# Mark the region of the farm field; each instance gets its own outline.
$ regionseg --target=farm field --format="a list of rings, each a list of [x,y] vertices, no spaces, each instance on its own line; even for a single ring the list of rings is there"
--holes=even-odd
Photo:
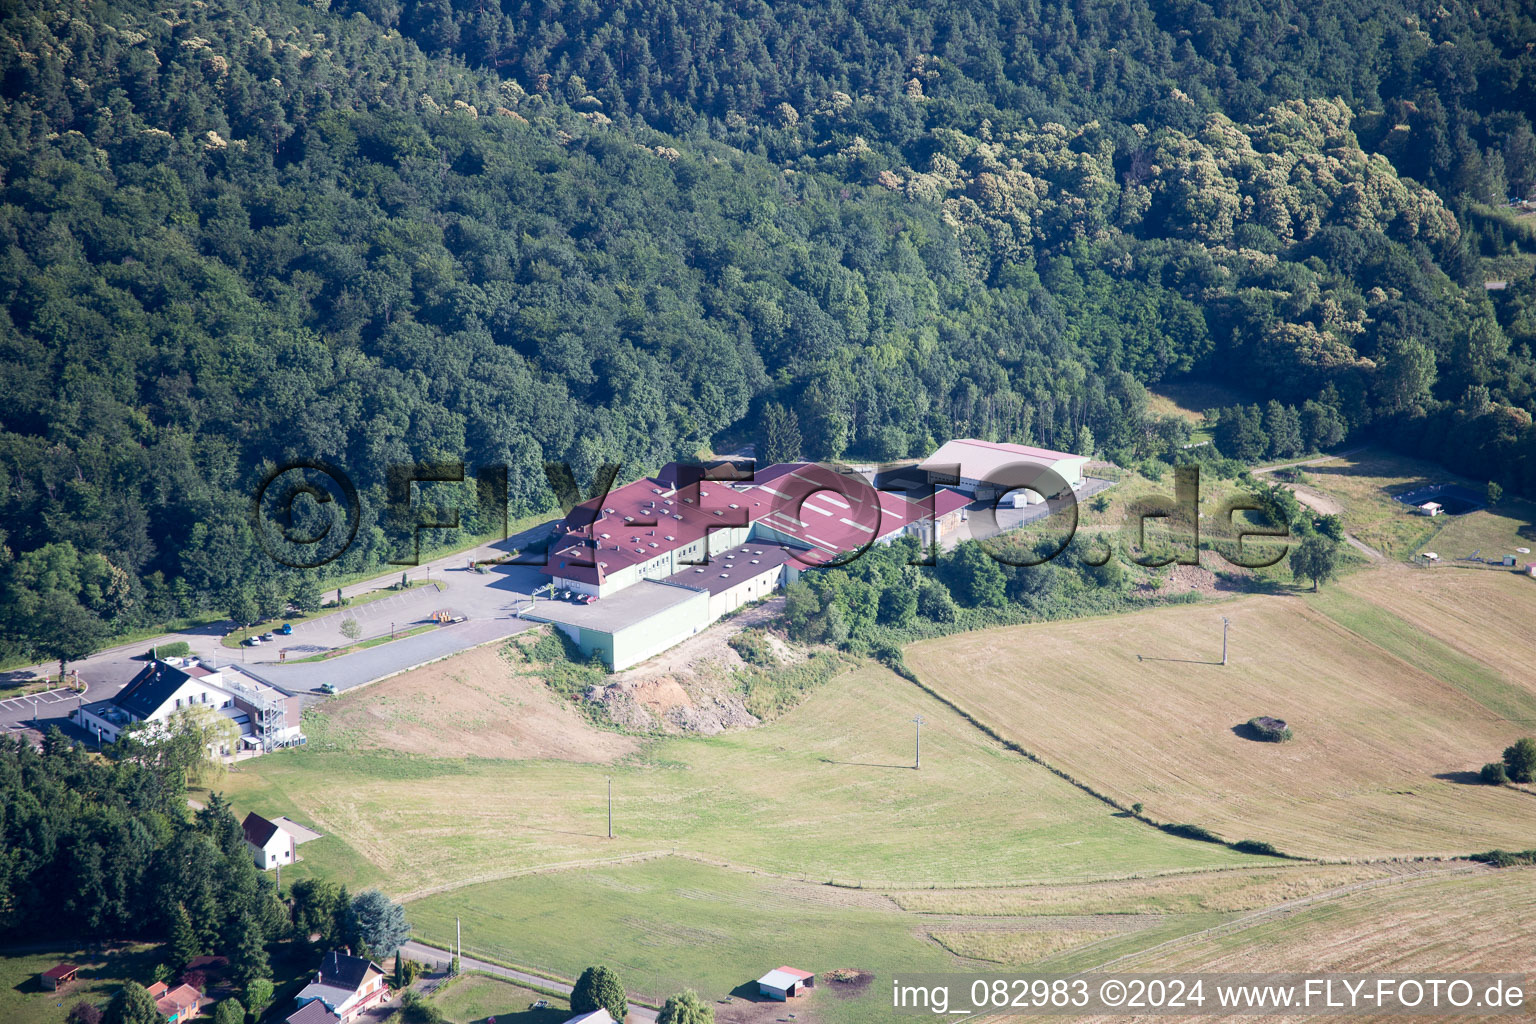
[[[398,895],[500,878],[546,867],[678,851],[817,881],[872,885],[993,884],[1121,876],[1261,863],[1266,859],[1169,836],[1126,817],[986,737],[941,704],[880,666],[870,664],[832,680],[794,710],[766,727],[714,736],[667,738],[611,765],[453,757],[413,757],[342,748],[284,751],[249,762],[220,782],[240,813],[287,814],[327,835],[305,846],[293,877],[313,870],[352,885],[377,884]],[[925,716],[922,771],[912,769],[913,716]],[[606,838],[605,779],[613,777],[615,839]],[[443,722],[444,750],[454,748],[453,721]]]
[[[1187,915],[1150,919],[1125,915],[1095,918],[994,918],[981,922],[905,912],[883,893],[827,887],[725,870],[674,857],[636,865],[540,875],[465,888],[415,901],[406,906],[417,934],[429,942],[452,936],[456,916],[463,921],[465,947],[524,966],[571,976],[599,961],[617,969],[632,994],[658,1000],[686,986],[710,1000],[746,993],[752,980],[782,962],[821,974],[842,967],[875,973],[875,983],[864,998],[834,998],[835,988],[825,980],[799,1017],[823,1024],[886,1021],[884,982],[893,971],[977,971],[999,962],[1017,966],[1107,934],[1138,935],[1145,929],[1149,942],[1184,934],[1224,920],[1218,915]],[[972,955],[958,956],[945,947],[950,944]]]
[[[1422,973],[1529,972],[1529,920],[1536,907],[1536,886],[1531,868],[1494,871],[1478,870],[1431,875],[1387,889],[1350,894],[1287,914],[1260,914],[1174,939],[1159,948],[1130,951],[1114,962],[1113,970],[1128,972],[1375,972]],[[1070,954],[1043,962],[1041,970],[1077,970]],[[1351,1014],[1350,1021],[1402,1021],[1402,1016]],[[981,1017],[988,1024],[1061,1018]],[[1084,1022],[1126,1021],[1126,1016],[1085,1016],[1072,1019]],[[1457,1016],[1464,1021],[1510,1019],[1499,1015]],[[1209,1017],[1163,1016],[1160,1021],[1198,1021]]]
[[[1316,857],[1454,856],[1499,847],[1524,849],[1536,830],[1536,804],[1520,791],[1466,784],[1466,773],[1498,755],[1525,727],[1510,723],[1457,687],[1392,653],[1391,638],[1346,630],[1301,597],[1264,596],[1212,607],[1170,607],[1114,618],[1024,626],[925,642],[906,649],[907,664],[928,684],[1029,751],[1128,806],[1140,801],[1155,821],[1198,824],[1230,840],[1266,840],[1287,853]],[[1280,745],[1250,740],[1243,723],[1261,713],[1289,720],[1296,738]],[[1221,615],[1232,619],[1232,660],[1225,668],[1220,663]]]
[[[892,900],[907,911],[957,916],[1131,914],[1223,913],[1248,911],[1350,885],[1373,882],[1423,870],[1417,865],[1377,864],[1319,864],[1305,863],[1253,869],[1064,885],[1053,884],[996,889],[918,890],[891,893]]]
[[[1393,653],[1458,688],[1501,717],[1517,723],[1536,724],[1536,677],[1530,670],[1530,654],[1536,647],[1536,582],[1506,572],[1441,570],[1389,570],[1354,574],[1312,599],[1315,606],[1348,628],[1381,644],[1385,638]]]

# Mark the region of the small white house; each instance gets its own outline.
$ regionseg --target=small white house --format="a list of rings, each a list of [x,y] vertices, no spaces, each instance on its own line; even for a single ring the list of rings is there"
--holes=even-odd
[[[246,843],[258,868],[266,870],[295,862],[296,857],[296,845],[293,836],[274,822],[252,812],[245,818],[242,826]]]
[[[1418,510],[1419,514],[1432,517],[1440,515],[1444,510],[1442,505],[1437,502],[1430,501],[1418,506]]]

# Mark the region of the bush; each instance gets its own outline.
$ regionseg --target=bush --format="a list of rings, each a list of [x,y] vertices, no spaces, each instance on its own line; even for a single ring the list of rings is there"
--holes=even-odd
[[[1285,742],[1293,738],[1293,733],[1284,720],[1279,719],[1268,716],[1258,716],[1249,720],[1247,724],[1258,738],[1266,742]]]
[[[1470,859],[1499,868],[1518,866],[1524,866],[1536,864],[1536,849],[1512,852],[1497,849],[1483,853],[1471,855]]]
[[[1519,740],[1504,751],[1503,757],[1509,780],[1518,783],[1530,783],[1536,780],[1536,738],[1528,737]]]
[[[186,657],[192,654],[190,644],[184,640],[156,646],[150,650],[153,657],[162,659]]]
[[[1281,857],[1286,856],[1271,844],[1263,841],[1244,840],[1231,844],[1234,850],[1247,854]]]
[[[1183,838],[1218,844],[1224,844],[1224,840],[1213,832],[1201,826],[1185,823],[1187,824],[1166,824],[1159,826],[1164,832]]]
[[[779,661],[767,636],[761,630],[744,630],[726,641],[748,664],[769,668],[778,666]]]
[[[439,1009],[413,990],[406,990],[402,995],[400,1017],[406,1024],[442,1024],[444,1019]]]
[[[96,1005],[85,1001],[79,1001],[70,1011],[66,1019],[67,1024],[101,1024],[103,1013]]]
[[[1509,781],[1504,762],[1491,762],[1484,765],[1479,773],[1480,780],[1485,784],[1492,785],[1503,785]]]

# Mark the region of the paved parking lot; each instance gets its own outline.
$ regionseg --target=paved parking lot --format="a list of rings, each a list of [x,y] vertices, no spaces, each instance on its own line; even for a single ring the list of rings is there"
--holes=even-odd
[[[35,719],[41,729],[45,730],[49,724],[61,724],[73,712],[79,701],[79,695],[73,690],[58,688],[31,695],[10,697],[0,700],[0,733],[8,733],[31,728]]]

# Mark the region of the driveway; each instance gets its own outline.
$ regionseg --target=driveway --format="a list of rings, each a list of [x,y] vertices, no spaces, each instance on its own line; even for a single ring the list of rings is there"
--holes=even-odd
[[[479,971],[509,980],[520,984],[533,986],[569,996],[572,990],[571,985],[475,959],[466,955],[461,960],[460,971]],[[445,966],[450,963],[452,955],[451,951],[435,948],[413,940],[406,943],[401,949],[407,958],[436,966]],[[656,1011],[630,1003],[629,1019],[635,1021],[654,1022],[658,1015]]]

